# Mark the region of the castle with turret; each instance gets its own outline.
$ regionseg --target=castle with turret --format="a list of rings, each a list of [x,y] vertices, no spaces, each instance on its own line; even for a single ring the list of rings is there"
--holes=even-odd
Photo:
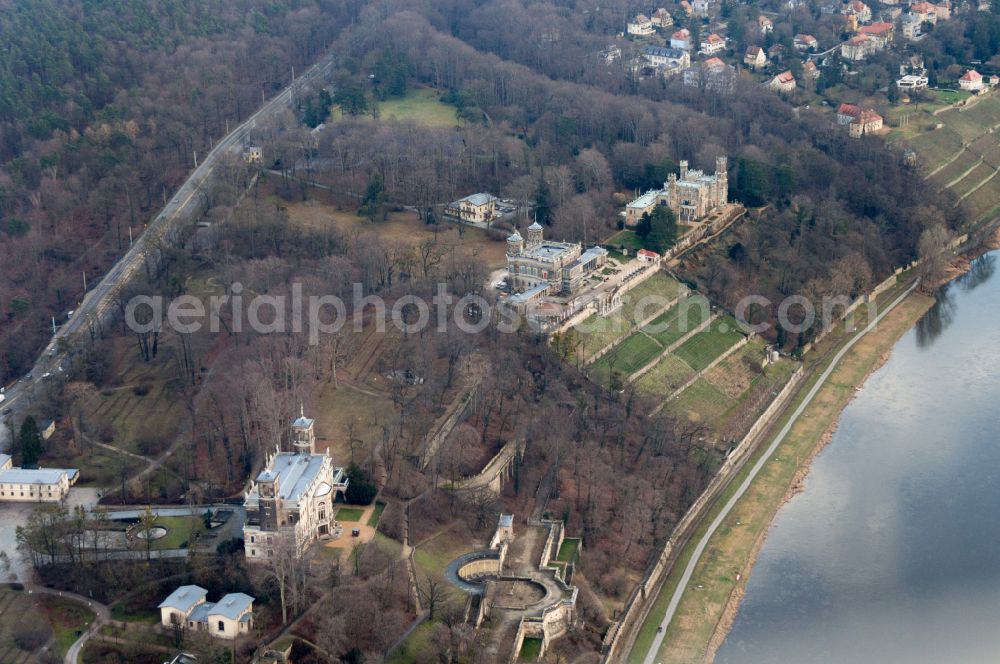
[[[709,175],[700,170],[689,169],[687,160],[680,161],[680,176],[670,173],[661,196],[681,221],[692,221],[705,216],[712,210],[727,203],[728,193],[727,157],[717,157],[715,174]]]
[[[526,231],[526,239],[516,230],[507,239],[507,250],[508,282],[513,292],[531,297],[541,296],[546,293],[572,295],[580,290],[588,276],[605,265],[607,258],[607,250],[597,246],[584,250],[581,244],[545,240],[543,228],[536,220]]]
[[[262,561],[274,555],[276,548],[285,542],[294,543],[295,550],[300,553],[312,542],[330,537],[334,526],[334,503],[338,495],[346,492],[348,480],[343,469],[334,466],[327,452],[316,453],[314,421],[303,413],[291,423],[292,452],[282,452],[277,446],[274,453],[268,456],[265,466],[245,494],[246,521],[243,529],[245,553],[248,562]]]
[[[656,205],[666,205],[675,212],[678,222],[691,222],[706,216],[715,209],[728,203],[727,157],[717,157],[714,175],[695,169],[690,169],[687,160],[679,161],[680,176],[671,172],[662,190],[652,190],[640,196],[626,206],[625,223],[629,226],[635,226],[644,214],[652,212]]]

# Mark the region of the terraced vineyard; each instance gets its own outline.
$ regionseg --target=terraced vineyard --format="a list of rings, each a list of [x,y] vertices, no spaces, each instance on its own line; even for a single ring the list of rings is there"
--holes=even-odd
[[[711,316],[711,306],[707,299],[696,293],[675,304],[641,329],[632,333],[589,367],[588,374],[592,380],[606,387],[624,385],[631,381],[639,395],[649,398],[654,413],[661,411],[683,420],[704,425],[708,434],[727,440],[745,430],[772,400],[775,392],[785,385],[798,363],[782,359],[764,368],[765,342],[758,337],[743,343],[745,335],[739,322],[727,313],[719,316],[702,329],[697,329]],[[654,364],[639,375],[634,375],[654,360]]]
[[[937,188],[947,188],[954,192],[969,220],[973,222],[987,218],[1000,212],[1000,177],[994,176],[1000,167],[1000,132],[994,131],[1000,128],[1000,97],[992,95],[978,99],[972,106],[946,109],[933,117],[926,130],[913,136],[906,141],[918,154],[926,172],[928,181]],[[939,128],[932,128],[938,124],[944,125]]]
[[[623,306],[615,312],[606,317],[595,314],[584,320],[577,328],[583,341],[583,352],[588,356],[597,352],[625,334],[640,320],[654,313],[656,309],[677,298],[681,288],[681,284],[664,272],[658,272],[625,293],[623,297]]]

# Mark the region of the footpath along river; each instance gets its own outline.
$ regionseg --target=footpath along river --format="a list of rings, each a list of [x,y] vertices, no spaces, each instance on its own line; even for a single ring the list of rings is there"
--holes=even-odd
[[[830,444],[814,459],[803,490],[779,510],[757,559],[732,629],[715,657],[718,663],[819,662],[1000,662],[1000,312],[1000,275],[994,274],[1000,251],[978,258],[970,271],[945,288],[934,307],[897,343],[888,362],[873,374],[842,414]]]

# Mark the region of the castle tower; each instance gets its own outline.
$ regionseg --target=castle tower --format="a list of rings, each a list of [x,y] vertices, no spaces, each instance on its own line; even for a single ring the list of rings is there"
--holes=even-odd
[[[292,441],[296,453],[303,454],[311,454],[315,453],[315,443],[314,420],[304,416],[304,407],[300,411],[300,417],[295,420],[292,424]]]
[[[716,186],[717,184],[716,200],[712,202],[715,205],[725,205],[728,201],[728,186],[727,163],[727,158],[723,156],[716,159]]]
[[[536,221],[527,228],[527,245],[532,246],[540,244],[543,239],[543,227]]]
[[[682,181],[687,178],[688,170],[688,160],[682,160],[679,162],[680,174],[680,180]]]
[[[259,517],[261,530],[271,531],[277,530],[279,521],[279,509],[278,505],[279,495],[279,483],[277,474],[265,471],[258,476],[257,482],[259,493]]]
[[[513,234],[507,238],[507,248],[506,252],[509,257],[520,256],[523,252],[525,244],[523,239],[519,232],[515,229]]]

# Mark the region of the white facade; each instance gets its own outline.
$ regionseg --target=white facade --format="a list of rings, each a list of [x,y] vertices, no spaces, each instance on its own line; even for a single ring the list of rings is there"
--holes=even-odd
[[[211,636],[224,639],[235,639],[250,632],[253,626],[253,606],[254,598],[243,593],[230,593],[225,595],[216,603],[206,602],[207,590],[195,585],[180,586],[159,605],[161,612],[161,624],[166,627],[194,631],[206,632]]]
[[[897,88],[904,90],[919,89],[927,89],[929,81],[927,77],[923,76],[910,75],[906,75],[896,81]]]
[[[29,502],[58,502],[67,496],[72,485],[77,481],[79,474],[77,469],[46,468],[30,469],[13,467],[10,455],[0,453],[0,501]]]
[[[263,561],[275,555],[277,548],[286,542],[293,542],[296,552],[301,553],[311,542],[329,537],[334,526],[334,505],[337,495],[346,492],[348,481],[342,468],[333,466],[332,460],[326,452],[315,453],[314,421],[302,415],[292,423],[294,452],[276,452],[268,458],[267,463],[247,492],[244,503],[247,517],[243,530],[246,559],[250,562]]]

